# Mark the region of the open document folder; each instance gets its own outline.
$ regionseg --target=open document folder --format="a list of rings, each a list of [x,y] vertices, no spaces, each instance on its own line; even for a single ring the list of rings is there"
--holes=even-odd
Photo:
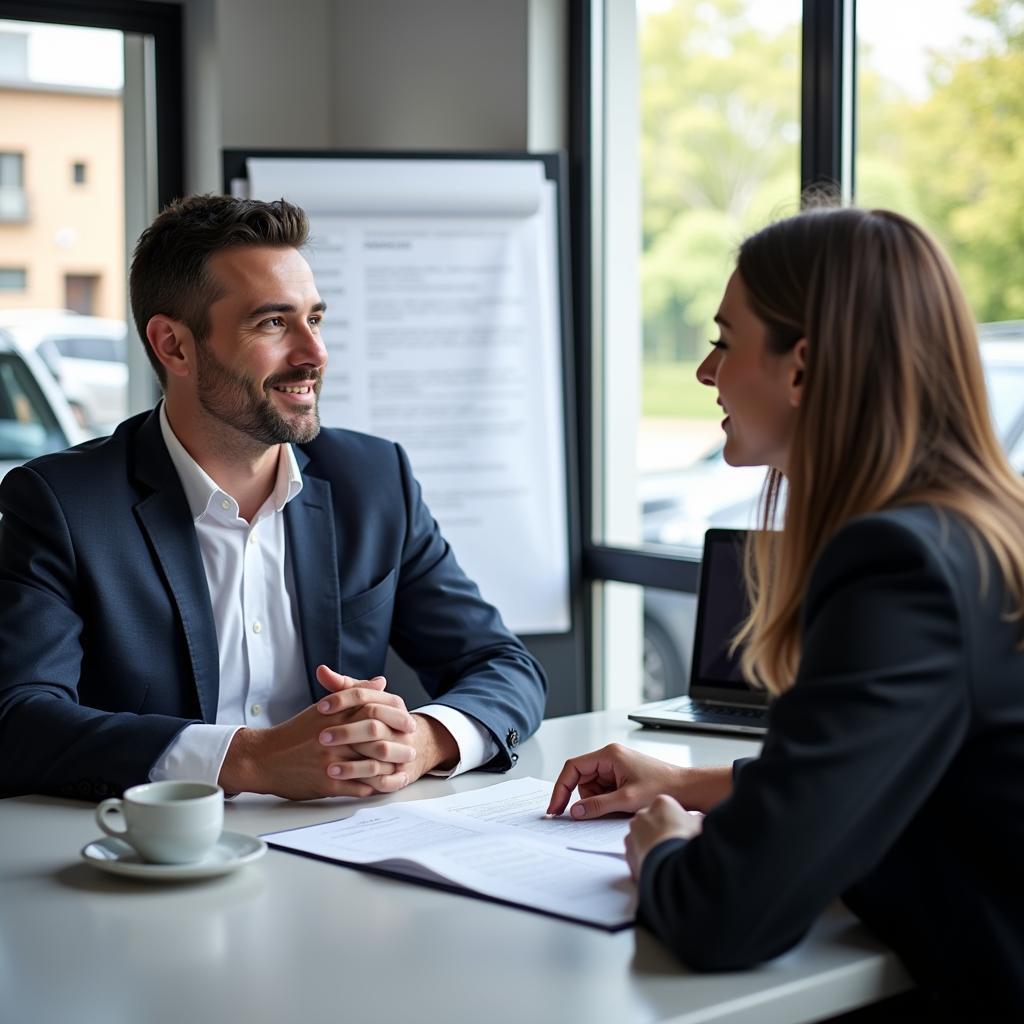
[[[344,819],[262,836],[272,847],[454,889],[610,930],[631,925],[635,914],[635,890],[622,852],[629,821],[618,819],[579,821],[567,817],[549,818],[545,814],[553,783],[526,777],[474,791],[436,799],[365,808]]]

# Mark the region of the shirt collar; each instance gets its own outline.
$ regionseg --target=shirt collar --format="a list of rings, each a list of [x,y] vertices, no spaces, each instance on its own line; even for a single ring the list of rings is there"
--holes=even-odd
[[[199,521],[209,510],[212,502],[228,499],[235,505],[235,516],[238,510],[233,498],[222,489],[189,454],[173,432],[166,413],[165,403],[161,400],[159,414],[161,432],[170,457],[180,479],[193,520]],[[281,444],[274,488],[268,500],[275,512],[279,512],[302,490],[303,481],[291,443]]]

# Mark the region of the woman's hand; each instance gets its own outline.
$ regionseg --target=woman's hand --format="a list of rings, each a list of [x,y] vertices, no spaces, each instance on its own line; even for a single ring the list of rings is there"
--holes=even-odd
[[[664,840],[672,838],[691,839],[702,832],[703,814],[685,810],[678,802],[669,796],[656,796],[650,806],[636,814],[630,824],[630,829],[625,841],[626,857],[634,880],[639,879],[643,862],[650,850]]]
[[[671,792],[676,782],[679,769],[664,762],[648,757],[614,742],[598,751],[567,760],[555,783],[547,813],[560,814],[565,809],[574,790],[578,787],[581,798],[569,811],[573,818],[593,818],[616,812],[633,812],[648,805],[659,793]]]
[[[705,812],[732,793],[732,767],[679,768],[614,743],[597,751],[568,760],[556,780],[547,813],[562,814],[577,786],[581,799],[569,810],[573,818],[593,818],[616,812],[631,813],[648,806],[660,794],[670,794],[690,809]]]

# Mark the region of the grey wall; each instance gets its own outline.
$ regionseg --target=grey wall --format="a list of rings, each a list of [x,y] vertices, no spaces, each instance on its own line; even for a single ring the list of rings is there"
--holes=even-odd
[[[527,141],[527,0],[343,0],[334,4],[333,95],[332,130],[335,145],[348,148],[483,149],[524,149]]]
[[[529,24],[532,0],[184,0],[186,61],[186,185],[191,192],[220,189],[220,149],[235,147],[475,150],[523,150],[528,143]]]
[[[268,140],[258,144],[291,147],[330,144],[330,128],[333,10],[336,5],[330,0],[217,0],[217,41],[221,80],[221,113],[224,144],[229,147],[255,145],[254,139]]]

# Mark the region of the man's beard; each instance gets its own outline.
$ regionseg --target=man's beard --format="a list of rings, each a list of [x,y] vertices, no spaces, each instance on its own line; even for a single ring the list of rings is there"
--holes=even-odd
[[[317,402],[321,385],[321,375],[319,369],[297,370],[273,376],[267,380],[264,393],[257,392],[249,379],[230,370],[200,343],[196,345],[197,359],[197,396],[201,406],[212,416],[258,442],[267,446],[283,443],[307,443],[319,435],[320,423]],[[313,381],[314,401],[309,412],[298,415],[294,421],[282,415],[275,407],[269,393],[269,388]]]

